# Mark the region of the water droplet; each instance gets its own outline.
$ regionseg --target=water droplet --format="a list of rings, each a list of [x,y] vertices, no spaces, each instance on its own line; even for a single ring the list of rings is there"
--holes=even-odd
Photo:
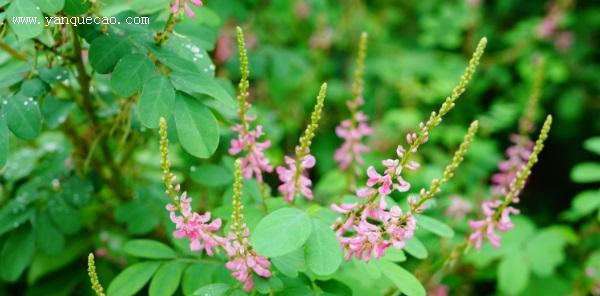
[[[19,227],[19,223],[18,222],[14,222],[13,224],[13,228],[15,228],[15,229]]]
[[[216,69],[214,68],[216,67],[212,64],[208,67],[212,70]]]
[[[33,101],[34,100],[33,97],[29,97],[28,99],[29,101]]]
[[[7,100],[3,100],[3,104],[6,105],[8,104],[8,101]]]
[[[24,105],[27,106],[28,104],[27,100],[26,102],[25,100]]]
[[[195,57],[194,56],[193,61],[197,61],[199,59]]]
[[[196,170],[196,166],[191,166],[190,169],[191,172],[195,172]]]
[[[53,179],[52,182],[52,187],[56,190],[58,189],[60,185],[60,181],[57,179]]]

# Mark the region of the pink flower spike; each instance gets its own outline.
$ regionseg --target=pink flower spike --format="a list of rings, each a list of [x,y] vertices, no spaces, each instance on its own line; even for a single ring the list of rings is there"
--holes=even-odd
[[[185,3],[184,4],[184,10],[189,17],[191,18],[195,18],[196,14],[193,11],[189,6],[187,2]]]
[[[174,14],[177,13],[180,7],[180,0],[174,0],[174,2],[171,8],[171,12]],[[185,0],[181,0],[183,1]]]
[[[199,7],[203,6],[203,2],[200,0],[190,0],[191,3],[196,6]]]

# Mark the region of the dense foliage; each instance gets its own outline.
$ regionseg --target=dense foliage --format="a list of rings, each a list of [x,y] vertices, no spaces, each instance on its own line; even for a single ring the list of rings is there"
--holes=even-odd
[[[50,0],[0,0],[0,295],[380,295],[600,295],[600,83],[599,51],[600,7],[589,1],[560,0],[550,1],[350,1]]]

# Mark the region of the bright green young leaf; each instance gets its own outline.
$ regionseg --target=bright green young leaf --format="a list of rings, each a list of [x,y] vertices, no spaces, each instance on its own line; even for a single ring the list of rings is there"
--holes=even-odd
[[[180,72],[175,72],[171,74],[171,79],[175,88],[178,90],[185,92],[192,95],[197,94],[205,94],[221,102],[227,107],[234,108],[235,104],[235,101],[231,95],[216,81],[214,77],[200,73]]]
[[[498,289],[505,294],[514,295],[519,293],[525,289],[529,280],[529,268],[527,261],[519,251],[510,253],[503,257],[498,266]]]
[[[6,18],[12,31],[22,40],[33,38],[41,34],[44,28],[44,19],[41,11],[37,9],[35,4],[30,0],[20,0],[16,1],[12,1],[6,12]],[[17,20],[22,23],[14,23],[13,20]]]
[[[128,241],[124,246],[124,251],[128,254],[136,257],[154,259],[171,259],[176,257],[175,252],[168,246],[163,243],[157,241],[146,239],[137,239]]]
[[[424,259],[428,257],[428,252],[422,242],[415,237],[413,237],[413,238],[407,241],[404,250],[408,253],[416,258],[420,259]]]
[[[147,80],[154,74],[155,68],[154,63],[145,55],[135,53],[124,56],[116,65],[111,77],[111,86],[114,92],[120,96],[124,97],[128,97],[141,90],[144,83]]]
[[[40,133],[42,121],[40,109],[36,100],[31,97],[26,97],[20,94],[18,94],[6,99],[5,111],[8,128],[17,136],[25,140],[30,140],[35,138]]]
[[[47,211],[42,210],[37,213],[35,220],[34,226],[34,230],[38,247],[42,249],[45,253],[50,254],[56,254],[63,250],[65,243],[65,238],[61,231],[60,232],[51,220],[49,215]]]
[[[407,260],[406,256],[402,250],[401,249],[397,249],[392,247],[387,249],[384,256],[381,260],[387,260],[393,262],[402,262]]]
[[[12,233],[12,234],[4,244],[0,253],[0,276],[4,281],[13,282],[17,280],[25,269],[30,263],[33,257],[35,250],[35,236],[30,226],[23,226]]]
[[[251,236],[251,242],[259,254],[268,257],[275,257],[284,255],[293,251],[301,247],[308,239],[312,231],[312,224],[308,215],[303,211],[296,208],[288,208],[280,209],[269,214],[261,220],[254,231]]]
[[[210,284],[212,281],[212,276],[215,272],[217,266],[212,264],[203,264],[197,263],[195,264],[190,264],[185,270],[183,274],[182,284],[181,284],[184,295],[191,295],[195,291],[206,285]]]
[[[596,136],[588,139],[584,141],[583,146],[587,150],[597,154],[600,155],[600,136]]]
[[[229,169],[222,165],[212,164],[205,164],[193,168],[191,175],[192,179],[202,185],[209,187],[219,187],[224,186],[230,184],[233,180],[233,173]]]
[[[113,71],[118,61],[124,56],[131,52],[131,46],[129,42],[126,38],[114,36],[103,36],[95,39],[90,46],[89,53],[89,61],[94,70],[101,74],[107,74]]]
[[[63,8],[65,4],[65,0],[31,0],[40,7],[41,11],[48,14],[53,14],[58,12],[63,9]]]
[[[313,218],[312,221],[313,230],[306,242],[305,249],[305,256],[307,265],[311,271],[318,275],[323,276],[332,274],[338,269],[342,261],[342,250],[334,231],[330,227],[330,226],[319,220]]]
[[[578,193],[572,201],[571,209],[577,217],[581,217],[586,216],[590,214],[600,208],[600,190],[588,190]]]
[[[425,296],[426,294],[425,288],[423,286],[412,274],[400,266],[392,262],[381,260],[377,262],[383,274],[393,282],[397,287],[400,291],[408,296]]]
[[[581,163],[577,165],[572,169],[571,174],[571,180],[578,183],[585,183],[600,182],[600,163],[587,162]]]
[[[161,263],[149,261],[145,262],[137,263],[128,267],[116,276],[107,288],[107,294],[110,296],[127,296],[134,295],[144,287],[158,268]]]
[[[202,296],[219,296],[226,295],[226,294],[230,287],[229,285],[221,283],[214,283],[203,287],[197,290],[193,293],[193,295]]]
[[[139,101],[137,110],[141,122],[148,128],[158,128],[160,116],[166,118],[172,114],[175,103],[176,96],[175,91],[169,80],[163,76],[156,76],[147,80],[143,85],[143,89]]]
[[[417,218],[417,224],[427,230],[439,236],[443,237],[450,238],[454,236],[454,231],[447,225],[433,218],[427,216],[421,215],[417,215],[416,220]]]
[[[218,124],[216,119],[209,109],[197,100],[183,93],[177,92],[177,96],[175,106],[175,118],[177,134],[180,141],[185,151],[199,158],[209,158],[215,151],[219,142],[219,131]]]
[[[541,276],[548,276],[554,273],[556,267],[558,267],[565,259],[564,247],[566,246],[567,242],[564,234],[554,229],[545,229],[536,233],[532,238],[528,240],[525,249],[526,253],[526,257],[533,272]]]
[[[274,267],[286,276],[294,278],[298,276],[298,272],[305,269],[305,263],[304,252],[301,248],[297,250],[281,256],[271,258],[271,262],[273,263]]]
[[[9,132],[8,127],[6,122],[6,118],[3,111],[0,108],[0,170],[6,163],[8,158],[9,146]]]
[[[150,296],[170,296],[174,294],[179,286],[179,285],[185,265],[182,263],[173,261],[165,264],[160,267],[150,282],[149,293]]]

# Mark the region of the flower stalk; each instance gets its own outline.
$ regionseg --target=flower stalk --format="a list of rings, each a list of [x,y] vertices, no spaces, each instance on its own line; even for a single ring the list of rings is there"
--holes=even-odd
[[[104,293],[102,285],[100,284],[96,270],[95,262],[93,253],[90,253],[88,257],[88,274],[91,282],[91,286],[92,290],[96,293],[97,296],[105,296],[106,294]]]

